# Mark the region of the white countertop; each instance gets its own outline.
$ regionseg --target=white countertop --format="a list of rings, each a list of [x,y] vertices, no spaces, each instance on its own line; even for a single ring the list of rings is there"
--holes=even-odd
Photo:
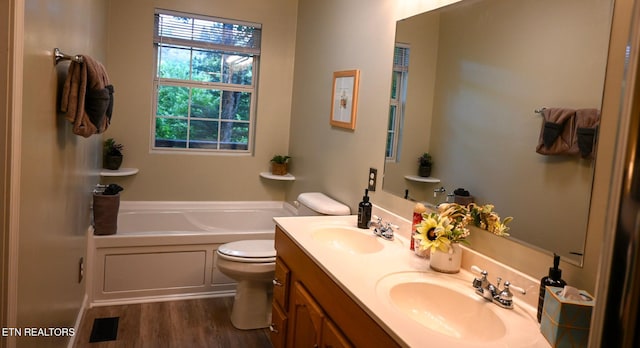
[[[550,347],[540,330],[536,318],[536,309],[521,301],[514,295],[514,309],[503,309],[475,294],[472,285],[474,275],[464,270],[454,275],[435,272],[429,268],[428,260],[418,257],[409,248],[409,241],[397,233],[394,241],[379,240],[385,247],[377,252],[365,254],[356,254],[334,248],[312,238],[312,230],[327,226],[348,227],[356,227],[357,216],[316,216],[314,217],[289,217],[275,218],[276,223],[355,301],[395,339],[402,345],[413,347],[425,346],[448,347]],[[480,342],[456,338],[427,328],[396,308],[384,293],[382,279],[390,275],[397,275],[405,272],[405,276],[444,280],[451,288],[460,293],[469,295],[472,300],[481,302],[502,319],[506,326],[505,334],[500,339]],[[474,315],[461,308],[460,315]],[[360,230],[365,234],[369,234],[369,230]],[[369,238],[380,238],[371,234]],[[451,306],[458,305],[452,301]]]

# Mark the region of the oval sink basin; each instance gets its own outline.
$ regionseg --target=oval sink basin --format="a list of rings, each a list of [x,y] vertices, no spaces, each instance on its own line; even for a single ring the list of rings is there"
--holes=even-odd
[[[334,226],[329,227],[324,227],[313,230],[312,235],[313,239],[337,250],[354,254],[361,254],[374,253],[382,250],[384,246],[377,236],[364,232],[371,232],[368,230],[360,230],[356,228]]]
[[[495,305],[486,301],[473,293],[473,289],[469,286],[469,294],[462,293],[447,285],[445,281],[438,279],[430,280],[427,275],[416,272],[412,274],[419,279],[412,280],[406,275],[384,279],[378,285],[378,295],[388,301],[400,312],[427,328],[445,335],[458,339],[470,342],[485,342],[497,340],[505,336],[506,328],[504,321],[493,311]]]

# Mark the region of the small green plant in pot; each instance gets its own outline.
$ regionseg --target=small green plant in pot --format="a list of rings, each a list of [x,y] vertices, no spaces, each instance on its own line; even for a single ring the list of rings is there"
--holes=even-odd
[[[419,166],[418,171],[418,175],[421,177],[429,177],[431,174],[431,169],[433,164],[433,160],[431,155],[430,154],[425,152],[425,153],[418,158]]]
[[[103,168],[111,170],[115,170],[119,169],[121,165],[123,160],[123,156],[122,151],[124,147],[121,143],[116,143],[113,138],[109,138],[104,141],[103,154]]]
[[[288,164],[289,160],[291,157],[290,156],[282,155],[275,155],[271,160],[271,170],[272,174],[277,175],[286,175],[288,172]]]

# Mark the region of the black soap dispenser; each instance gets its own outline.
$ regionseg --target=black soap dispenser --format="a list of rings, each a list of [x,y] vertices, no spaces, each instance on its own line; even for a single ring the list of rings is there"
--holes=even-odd
[[[368,193],[368,189],[365,189],[365,193],[358,207],[358,217],[357,228],[367,229],[369,227],[368,224],[371,220],[372,212],[372,205],[369,201]]]
[[[539,299],[537,311],[537,316],[538,322],[541,322],[544,301],[545,293],[545,286],[563,287],[567,284],[561,277],[563,271],[559,268],[560,256],[554,253],[554,258],[553,267],[549,269],[549,274],[541,279],[540,287],[539,292]]]

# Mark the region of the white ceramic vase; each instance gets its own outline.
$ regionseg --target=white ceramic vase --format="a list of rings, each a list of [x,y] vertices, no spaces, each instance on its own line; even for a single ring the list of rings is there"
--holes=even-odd
[[[430,254],[430,249],[427,249],[421,250],[419,246],[422,240],[419,234],[415,234],[413,237],[414,241],[414,251],[417,256],[425,258],[428,258]]]
[[[430,268],[436,271],[444,273],[457,273],[460,271],[462,256],[462,249],[458,243],[451,243],[449,250],[445,252],[437,250],[431,252],[430,261]]]

